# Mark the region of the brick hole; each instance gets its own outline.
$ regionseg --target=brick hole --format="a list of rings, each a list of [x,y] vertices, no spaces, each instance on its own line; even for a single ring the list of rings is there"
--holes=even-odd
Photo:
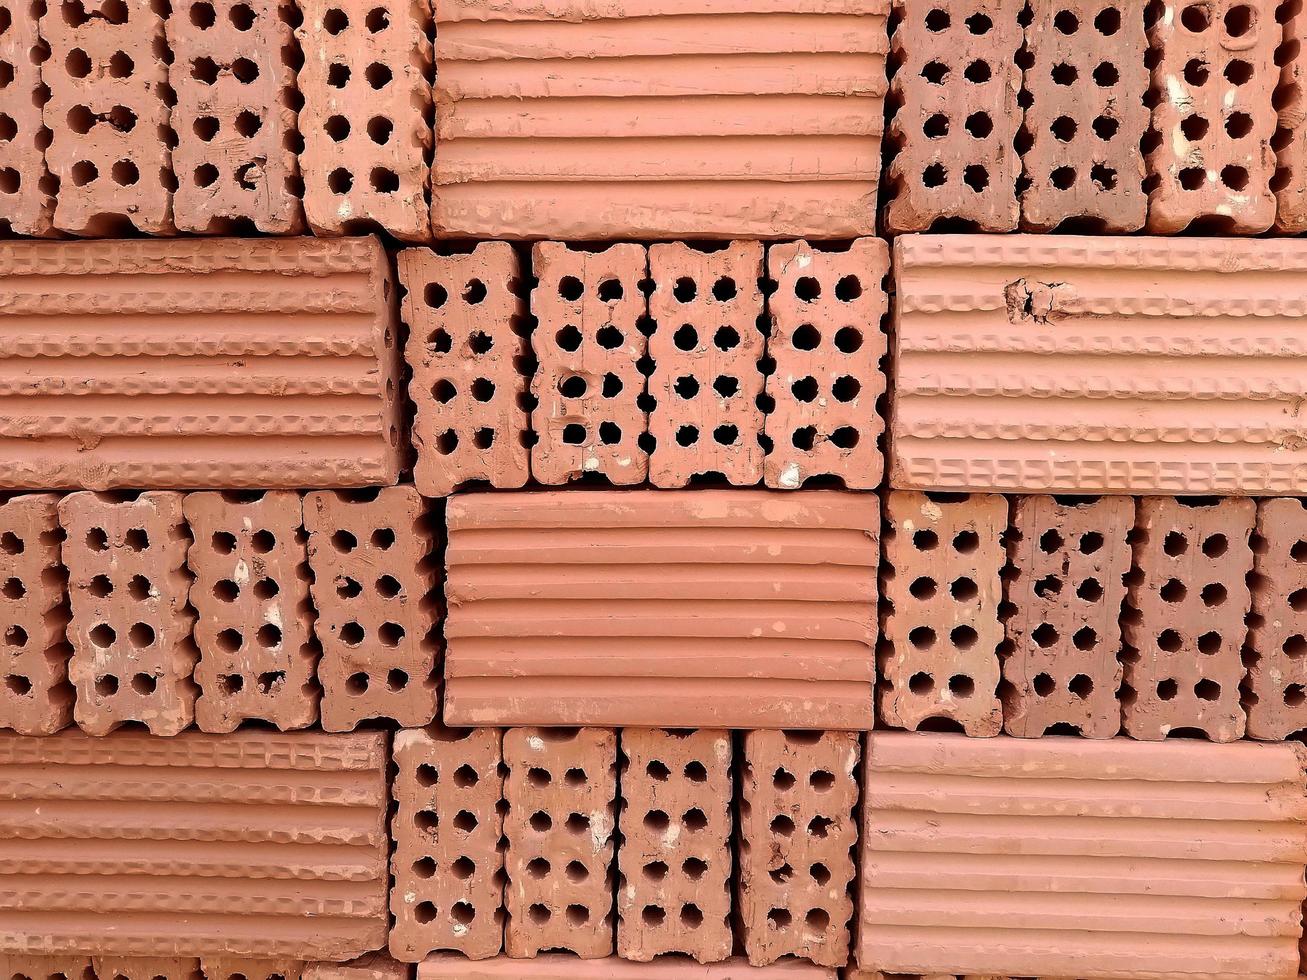
[[[0,537],[0,550],[9,555],[19,555],[25,551],[25,542],[12,532],[4,532]],[[94,528],[87,535],[87,545],[94,550],[104,550],[108,547],[107,536],[102,529]],[[100,543],[93,544],[91,539],[95,535],[95,541]]]
[[[228,628],[219,632],[215,638],[215,642],[219,650],[225,653],[231,654],[240,650],[244,644],[244,638],[241,632],[233,628]]]
[[[648,905],[643,908],[641,915],[642,920],[645,925],[649,927],[659,927],[664,923],[666,916],[665,910],[658,906]]]
[[[964,167],[963,182],[977,193],[981,192],[989,185],[989,177],[987,168],[978,164],[972,164]]]
[[[282,639],[282,631],[278,626],[272,623],[266,623],[256,632],[256,639],[259,644],[266,649],[274,649],[281,645]]]
[[[925,625],[916,627],[909,632],[908,637],[909,641],[913,647],[919,650],[926,650],[933,647],[937,638],[935,630],[931,627]]]
[[[689,929],[697,929],[702,925],[704,917],[702,911],[695,905],[691,903],[687,903],[682,906],[680,913],[680,920],[682,925]]]
[[[393,547],[396,541],[396,534],[393,528],[385,527],[374,529],[370,537],[370,544],[372,548],[380,550],[388,550]]]
[[[1082,674],[1077,674],[1071,680],[1068,685],[1068,689],[1072,695],[1081,700],[1086,700],[1092,693],[1094,689],[1094,685],[1092,680],[1088,675]]]
[[[80,48],[73,48],[65,58],[65,69],[69,75],[75,78],[86,78],[91,72],[91,62],[87,53]],[[5,85],[12,76],[12,67],[5,74]]]
[[[668,867],[663,861],[654,861],[644,865],[642,869],[643,876],[650,881],[657,882],[664,880],[668,872]]]
[[[988,62],[982,59],[976,59],[969,64],[964,72],[964,77],[970,82],[974,84],[983,84],[989,81],[992,76],[992,70]]]
[[[1096,602],[1102,599],[1103,591],[1101,584],[1095,578],[1087,578],[1077,586],[1076,594],[1080,599],[1090,602]]]
[[[1282,652],[1291,659],[1298,659],[1307,654],[1307,638],[1301,634],[1294,634],[1287,638],[1282,645]]]
[[[1101,163],[1096,163],[1090,169],[1090,180],[1102,191],[1111,191],[1117,186],[1117,170]]]
[[[1221,688],[1218,683],[1209,679],[1204,679],[1194,684],[1194,690],[1195,696],[1202,700],[1209,701],[1215,701],[1220,697]]]
[[[1162,587],[1159,591],[1160,598],[1169,603],[1179,603],[1184,601],[1187,596],[1187,587],[1184,583],[1177,579],[1171,577]]]
[[[571,423],[564,426],[562,436],[562,440],[565,444],[574,445],[583,445],[586,440],[586,431],[583,425],[576,423]]]
[[[927,529],[921,529],[914,532],[913,537],[913,546],[920,551],[928,551],[933,550],[938,547],[938,536],[935,531]]]
[[[927,601],[935,596],[937,589],[936,581],[928,577],[923,576],[915,579],[910,585],[909,590],[912,597],[920,601]]]
[[[337,114],[327,118],[323,125],[323,129],[331,140],[335,142],[343,142],[349,137],[351,130],[351,124],[345,116]]]
[[[190,5],[189,12],[189,18],[192,25],[201,30],[206,30],[213,26],[216,21],[216,14],[213,5],[207,2],[197,2]]]
[[[339,35],[348,27],[349,19],[346,13],[338,8],[329,8],[324,14],[322,20],[322,27],[329,34],[333,36]]]
[[[284,685],[286,676],[285,671],[268,671],[259,674],[257,681],[259,693],[265,695],[270,695],[278,691]]]
[[[388,11],[384,8],[380,7],[375,7],[366,14],[365,21],[365,26],[370,33],[375,34],[379,33],[387,29],[390,23]]]
[[[581,861],[573,860],[565,868],[564,873],[568,880],[574,884],[580,884],[589,878],[590,871]],[[646,870],[650,866],[646,865]]]
[[[349,694],[353,696],[360,696],[366,693],[370,685],[370,676],[365,672],[357,672],[346,679],[346,689]]]
[[[670,771],[665,764],[657,760],[653,760],[648,763],[646,767],[646,773],[648,777],[656,781],[663,782],[667,781],[670,775]]]
[[[432,387],[431,392],[433,397],[442,404],[448,404],[457,394],[457,390],[453,384],[448,379],[440,379]]]
[[[1047,649],[1055,644],[1059,637],[1058,631],[1051,623],[1042,623],[1031,632],[1031,637],[1039,647]]]
[[[624,336],[618,328],[610,324],[603,327],[596,334],[596,342],[602,347],[608,350],[614,350],[620,347],[624,341]]]
[[[1040,673],[1033,679],[1032,686],[1037,696],[1042,697],[1048,697],[1055,691],[1056,685],[1052,677],[1046,673]]]
[[[98,178],[98,169],[91,161],[79,161],[73,165],[71,172],[71,176],[75,186],[85,186],[91,183]]]
[[[705,766],[701,762],[695,761],[691,761],[684,767],[683,774],[684,778],[694,783],[703,783],[707,781],[707,771]]]
[[[1096,84],[1100,87],[1110,87],[1116,85],[1120,79],[1120,75],[1118,70],[1114,64],[1105,61],[1100,63],[1095,69],[1092,76]]]
[[[343,642],[350,646],[357,646],[361,644],[365,637],[365,632],[361,624],[356,621],[351,621],[344,624],[340,630],[340,637]]]
[[[128,638],[133,647],[140,649],[148,647],[154,643],[156,636],[155,630],[146,623],[139,622],[132,625],[128,632]]]
[[[111,179],[120,186],[131,186],[139,181],[139,171],[135,164],[128,160],[119,160],[114,163],[111,169]]]
[[[465,833],[470,833],[475,830],[479,822],[474,814],[467,810],[460,810],[455,815],[453,819],[453,825],[456,830]]]
[[[1099,532],[1092,531],[1084,533],[1080,536],[1078,546],[1081,553],[1086,555],[1095,553],[1102,548],[1104,541],[1104,536]]]
[[[429,857],[424,857],[414,862],[412,866],[412,870],[417,877],[423,879],[429,879],[435,876],[437,868],[435,861]]]
[[[1220,557],[1225,554],[1228,549],[1228,540],[1224,534],[1217,533],[1209,536],[1202,542],[1202,550],[1204,555],[1212,560]]]
[[[15,647],[25,647],[28,641],[28,633],[20,626],[16,625],[12,625],[5,631],[5,641],[7,645]]]
[[[727,326],[723,326],[718,328],[714,335],[714,344],[719,350],[726,351],[732,350],[740,344],[740,335],[733,327]]]
[[[21,675],[12,674],[5,676],[5,687],[12,694],[19,697],[24,697],[29,695],[33,688],[31,681],[26,677]]]
[[[786,884],[794,874],[792,867],[787,863],[778,868],[770,870],[769,875],[773,881],[778,884]]]
[[[253,551],[257,554],[267,554],[276,546],[276,538],[273,533],[265,529],[260,529],[251,536],[250,545]]]
[[[910,677],[908,686],[911,693],[921,696],[930,694],[934,688],[934,679],[930,674],[923,672],[917,672]]]
[[[978,639],[978,634],[974,628],[965,624],[954,627],[950,632],[950,640],[954,647],[964,651],[973,648]]]
[[[1180,532],[1176,531],[1169,531],[1164,539],[1163,546],[1164,553],[1168,556],[1173,557],[1177,557],[1185,554],[1188,549],[1188,541],[1186,536]]]
[[[543,833],[548,831],[553,827],[553,822],[549,814],[543,811],[536,811],[529,819],[529,824],[534,832]]]
[[[767,917],[770,923],[779,929],[784,929],[789,927],[792,921],[792,917],[788,910],[779,908],[769,910]]]
[[[1283,700],[1285,705],[1291,707],[1300,707],[1307,702],[1307,691],[1302,684],[1295,684],[1287,685],[1283,693]]]
[[[1223,75],[1232,85],[1241,86],[1247,84],[1253,76],[1253,68],[1250,62],[1240,59],[1233,59],[1224,68]]]
[[[700,808],[695,807],[688,810],[682,815],[682,824],[690,831],[694,833],[700,832],[706,828],[708,823],[706,815]]]
[[[1035,593],[1038,597],[1047,599],[1054,597],[1060,594],[1062,590],[1063,584],[1061,580],[1055,576],[1049,575],[1042,578],[1035,583],[1034,588]]]
[[[961,602],[970,602],[978,597],[978,588],[975,582],[968,577],[963,576],[956,579],[950,584],[950,592],[954,600]]]
[[[247,58],[238,58],[231,64],[231,72],[241,84],[252,84],[259,76],[259,69],[255,62]]]
[[[116,676],[112,675],[99,675],[94,682],[95,689],[97,694],[103,697],[113,696],[118,692],[119,686],[119,682]]]
[[[1167,701],[1172,700],[1178,695],[1178,683],[1173,679],[1165,679],[1157,684],[1156,690],[1159,700]]]
[[[439,772],[434,766],[424,763],[419,765],[416,771],[416,779],[419,785],[425,788],[431,787],[437,784],[439,779]]]
[[[157,686],[157,677],[143,672],[138,672],[131,677],[130,685],[135,693],[142,696],[147,696],[155,693]]]
[[[356,580],[347,576],[337,579],[337,593],[340,598],[345,599],[350,599],[355,598],[361,594],[362,590],[361,584]]]
[[[450,873],[455,879],[465,881],[471,879],[476,869],[475,862],[466,856],[461,856],[453,862],[450,868]]]
[[[1119,129],[1119,121],[1113,118],[1099,115],[1092,121],[1092,127],[1096,135],[1100,140],[1109,141],[1114,138]]]
[[[1201,33],[1207,30],[1211,22],[1210,11],[1206,3],[1192,3],[1184,8],[1181,13],[1181,24],[1189,31],[1193,33]]]
[[[697,444],[699,437],[699,431],[697,427],[692,425],[681,425],[676,432],[676,440],[678,444],[684,447],[688,447]]]
[[[1218,632],[1212,631],[1208,631],[1199,636],[1197,643],[1199,652],[1208,655],[1213,655],[1219,652],[1221,645],[1221,636]]]
[[[924,169],[922,175],[922,182],[925,187],[932,188],[943,186],[947,179],[947,170],[941,163],[934,163]]]
[[[805,917],[805,922],[808,928],[816,932],[824,933],[830,925],[830,916],[824,909],[814,908],[809,910]]]
[[[1246,168],[1235,165],[1227,165],[1220,171],[1220,178],[1223,184],[1235,191],[1242,191],[1247,188],[1249,181],[1249,173]]]
[[[938,61],[931,61],[924,66],[919,75],[929,83],[939,85],[943,84],[949,73],[949,68],[944,64]]]
[[[727,302],[735,298],[737,294],[737,286],[733,279],[729,277],[720,277],[715,282],[712,289],[713,298],[720,302]]]
[[[328,176],[328,187],[331,192],[338,195],[345,195],[353,188],[353,174],[344,168],[335,168]]]
[[[1050,174],[1050,181],[1053,186],[1060,190],[1068,190],[1072,188],[1076,179],[1076,172],[1074,168],[1070,166],[1061,166],[1054,169]]]
[[[713,432],[713,437],[716,442],[721,445],[734,445],[738,440],[739,435],[737,426],[732,425],[722,425],[715,428]]]
[[[1200,597],[1204,605],[1208,607],[1214,607],[1222,605],[1226,600],[1228,592],[1225,586],[1220,583],[1209,583],[1201,589]]]
[[[16,600],[22,598],[26,593],[26,588],[23,582],[19,578],[11,577],[5,581],[2,589],[4,597],[11,600]]]
[[[424,901],[415,906],[414,915],[417,922],[421,924],[428,924],[437,918],[437,911],[433,903],[429,901]]]
[[[941,113],[935,113],[926,119],[923,124],[923,134],[929,139],[938,139],[947,136],[949,129],[949,118]]]
[[[1073,644],[1078,650],[1085,651],[1092,650],[1097,644],[1098,640],[1097,633],[1092,627],[1085,626],[1074,632],[1072,639]]]
[[[1096,17],[1094,23],[1095,28],[1104,36],[1114,36],[1121,28],[1121,14],[1115,7],[1107,7],[1100,11]]]
[[[691,277],[680,277],[673,286],[673,295],[680,303],[688,303],[693,301],[697,295],[697,284]]]
[[[1173,629],[1167,629],[1158,634],[1157,643],[1159,648],[1166,652],[1178,652],[1181,648],[1182,644],[1182,640],[1179,633]]]
[[[399,179],[397,174],[388,168],[380,167],[374,167],[369,174],[369,180],[373,190],[379,193],[395,193],[399,188]]]
[[[1253,125],[1252,118],[1248,113],[1240,112],[1232,112],[1225,121],[1225,127],[1227,134],[1230,138],[1237,139],[1245,137],[1250,133]]]
[[[1054,27],[1061,33],[1065,35],[1070,35],[1075,34],[1078,30],[1080,25],[1079,20],[1073,12],[1068,10],[1061,10],[1054,16]]]
[[[93,644],[103,649],[112,646],[116,639],[116,632],[111,626],[106,623],[100,623],[91,629],[89,635]]]
[[[354,534],[346,530],[342,529],[334,532],[331,539],[331,543],[337,552],[344,554],[351,552],[358,546],[358,540]]]
[[[809,874],[816,884],[823,886],[827,884],[831,878],[831,873],[827,867],[821,863],[813,863],[809,869]]]
[[[450,335],[447,331],[438,328],[431,333],[428,337],[428,343],[432,348],[435,353],[444,354],[450,353],[452,349],[452,339]],[[441,292],[443,295],[444,291],[442,288]]]
[[[976,552],[979,546],[979,536],[975,531],[969,530],[963,530],[956,535],[952,542],[952,547],[957,553],[966,555]]]
[[[771,833],[781,836],[791,836],[795,829],[794,821],[788,816],[782,814],[774,817],[769,826]]]
[[[1230,37],[1235,38],[1245,36],[1253,30],[1257,21],[1256,14],[1252,7],[1246,4],[1239,4],[1231,7],[1227,10],[1224,20],[1225,33]]]

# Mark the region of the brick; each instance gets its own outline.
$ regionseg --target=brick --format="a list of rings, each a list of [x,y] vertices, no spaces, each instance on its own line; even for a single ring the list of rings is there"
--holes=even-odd
[[[720,729],[676,730],[627,728],[621,732],[621,750],[624,760],[620,778],[621,793],[617,944],[618,955],[627,960],[646,962],[663,953],[686,953],[700,964],[726,960],[732,953],[731,906],[732,756],[731,733]]]
[[[889,305],[883,282],[889,272],[888,246],[878,239],[864,238],[854,241],[847,250],[825,250],[804,242],[770,245],[768,251],[768,274],[778,287],[767,300],[773,326],[766,353],[776,362],[766,381],[766,394],[773,406],[764,423],[767,447],[763,468],[767,487],[799,490],[810,477],[835,476],[849,489],[875,489],[883,479],[883,460],[879,444],[884,427],[877,403],[887,389],[881,362],[888,344],[880,325]]]
[[[1147,231],[1156,234],[1178,233],[1197,223],[1201,230],[1223,234],[1256,234],[1269,230],[1276,216],[1276,201],[1269,185],[1277,163],[1271,144],[1277,121],[1272,95],[1280,79],[1274,56],[1283,35],[1276,19],[1276,0],[1161,0],[1150,9],[1148,36],[1156,103],[1152,110],[1153,139],[1146,153],[1150,189]]]
[[[99,739],[71,730],[41,740],[0,734],[0,794],[13,803],[4,825],[7,840],[22,842],[23,861],[0,871],[0,906],[5,922],[0,951],[126,957],[250,957],[258,959],[347,959],[385,944],[387,757],[385,732],[338,735],[241,731],[217,736],[191,731],[166,739],[127,730]]]
[[[792,955],[829,967],[843,967],[850,959],[850,921],[853,915],[854,849],[859,831],[853,814],[858,802],[857,767],[860,754],[860,736],[846,732],[747,731],[743,738],[744,769],[741,787],[739,866],[736,907],[744,948],[753,967],[763,967]]]
[[[432,146],[431,105],[432,46],[429,37],[431,6],[426,0],[307,0],[299,5],[304,18],[294,31],[302,48],[309,53],[299,71],[299,87],[305,101],[299,115],[304,144],[300,159],[304,183],[304,205],[310,227],[317,235],[351,235],[380,228],[403,241],[429,241],[429,172]]]
[[[645,393],[645,378],[639,366],[647,353],[647,340],[640,327],[647,305],[640,286],[647,273],[646,249],[636,244],[615,244],[597,252],[587,252],[553,241],[535,244],[531,261],[538,284],[531,294],[531,308],[538,321],[531,343],[539,365],[530,388],[536,402],[531,421],[538,439],[531,451],[532,478],[543,484],[561,484],[588,474],[600,474],[616,485],[643,483],[648,473],[648,456],[640,438],[647,430],[641,396]]]
[[[11,729],[22,735],[49,735],[72,723],[74,692],[68,680],[69,647],[65,633],[69,617],[65,572],[61,559],[61,532],[58,521],[58,497],[53,494],[16,495],[0,504],[0,553],[4,554],[7,567],[0,590],[0,632],[4,637],[0,650],[0,729]]]
[[[99,980],[209,980],[202,972],[200,960],[194,957],[182,956],[106,956],[95,955],[92,960],[94,971]]]
[[[1134,499],[1124,497],[1063,499],[1047,496],[1019,496],[1013,502],[1013,530],[1008,539],[1009,575],[1005,576],[1007,615],[1005,628],[1008,650],[1002,658],[1004,729],[1010,735],[1034,737],[1071,730],[1086,737],[1109,738],[1121,731],[1121,707],[1117,696],[1122,682],[1120,615],[1125,594],[1125,579],[1131,568],[1131,546],[1128,539],[1135,517]]]
[[[1020,192],[1022,230],[1047,232],[1068,221],[1099,234],[1133,232],[1144,227],[1148,200],[1143,188],[1145,169],[1139,143],[1149,128],[1150,115],[1144,99],[1149,89],[1144,23],[1137,4],[1114,5],[1103,0],[1031,0],[1032,22],[1024,29],[1026,60],[1023,73],[1024,109],[1023,138],[1029,142],[1020,156],[1025,188]]]
[[[469,253],[443,255],[428,249],[404,249],[397,257],[399,279],[406,292],[402,309],[409,330],[405,354],[413,375],[407,389],[416,406],[412,438],[417,452],[413,484],[426,496],[443,497],[473,481],[484,481],[497,488],[520,488],[528,481],[529,455],[525,368],[527,359],[525,279],[517,253],[506,242],[482,242]]]
[[[1307,511],[1297,497],[1258,500],[1253,548],[1254,575],[1252,579],[1250,629],[1244,659],[1249,671],[1242,700],[1247,714],[1247,736],[1259,739],[1282,740],[1307,727],[1307,616]]]
[[[997,735],[1003,722],[997,693],[1000,669],[997,650],[1004,636],[998,608],[1002,595],[999,575],[1004,562],[1002,537],[1007,525],[1007,501],[1001,495],[977,494],[954,499],[893,490],[885,500],[887,524],[882,575],[881,646],[877,656],[880,678],[877,701],[878,717],[888,725],[913,731],[946,723],[974,736]]]
[[[1240,688],[1246,674],[1241,655],[1247,634],[1245,619],[1250,609],[1250,592],[1246,580],[1254,565],[1250,541],[1255,521],[1255,502],[1245,498],[1225,499],[1146,497],[1139,500],[1133,550],[1134,567],[1123,621],[1124,654],[1123,727],[1135,739],[1162,739],[1171,734],[1197,730],[1213,741],[1229,741],[1243,737],[1246,719],[1240,703]]]
[[[385,252],[377,240],[323,241],[301,238],[40,243],[0,242],[0,385],[7,396],[0,417],[0,488],[140,488],[327,487],[396,482],[399,468],[399,363],[394,306]]]
[[[400,486],[359,493],[313,492],[304,497],[304,522],[309,535],[308,557],[313,576],[311,596],[318,615],[315,628],[323,653],[317,671],[322,688],[321,717],[324,731],[349,731],[366,719],[387,718],[409,728],[430,724],[438,710],[437,660],[440,617],[437,595],[437,571],[431,560],[436,541],[422,498],[411,486]]]
[[[346,963],[327,962],[307,963],[303,975],[303,980],[413,980],[413,966],[394,961],[383,952],[370,952]]]
[[[248,957],[204,957],[201,962],[201,969],[205,980],[301,980],[305,964],[295,959],[263,959]]]
[[[0,976],[12,980],[96,980],[90,957],[73,955],[61,956],[50,956],[15,954],[0,954]]]
[[[74,714],[79,727],[93,735],[106,735],[128,722],[140,722],[154,735],[175,735],[192,724],[197,690],[191,679],[198,655],[191,636],[195,616],[188,604],[190,581],[185,566],[189,536],[183,517],[181,493],[148,490],[132,501],[90,492],[73,493],[61,499],[57,507],[63,531],[62,558],[67,569],[71,608],[68,636],[73,649],[67,672],[76,690]]]
[[[290,21],[293,7],[282,0],[203,0],[173,7],[166,20],[166,38],[174,57],[167,73],[176,101],[171,113],[177,144],[171,152],[178,181],[173,203],[175,224],[180,231],[229,234],[256,231],[273,234],[295,234],[303,231],[302,189],[296,152],[298,142],[295,52]]]
[[[1280,62],[1278,83],[1273,96],[1273,104],[1277,109],[1276,129],[1272,142],[1276,155],[1276,170],[1270,185],[1276,201],[1275,231],[1282,234],[1299,234],[1307,230],[1307,116],[1303,107],[1305,81],[1304,76],[1307,65],[1300,52],[1307,43],[1307,14],[1302,7],[1292,4],[1282,4],[1277,10],[1277,20],[1283,18],[1283,41],[1275,59]]]
[[[418,962],[436,950],[454,950],[476,960],[496,956],[502,951],[504,874],[502,849],[503,813],[502,733],[496,728],[457,730],[434,725],[424,729],[405,729],[395,734],[393,755],[396,772],[392,788],[396,808],[391,826],[394,843],[390,905],[394,919],[389,938],[390,955],[402,962]]]
[[[315,678],[319,653],[314,636],[302,505],[298,492],[272,490],[249,499],[216,492],[186,494],[182,508],[193,538],[186,557],[193,580],[189,598],[197,614],[193,635],[201,653],[193,677],[200,690],[195,706],[196,725],[205,732],[228,733],[247,720],[267,721],[282,731],[307,727],[317,722],[320,691]]]
[[[764,980],[836,980],[836,971],[793,960],[780,962],[764,969],[751,969],[742,956],[718,963],[701,965],[684,958],[666,957],[646,963],[638,963],[615,957],[585,961],[565,954],[543,954],[535,959],[522,960],[503,957],[472,964],[448,954],[432,956],[418,966],[418,980],[578,980],[738,980],[746,976]]]
[[[20,0],[5,0],[0,5],[0,20],[6,25],[0,32],[0,73],[7,83],[0,87],[0,140],[5,146],[4,164],[0,168],[0,231],[19,235],[48,236],[52,234],[55,184],[46,166],[44,150],[51,136],[44,126],[42,107],[45,96],[39,60],[33,53],[43,51],[38,32],[38,5]]]
[[[876,497],[818,490],[799,495],[759,490],[692,490],[461,494],[448,502],[445,722],[460,725],[622,725],[642,727],[870,728],[871,724],[879,517]]]

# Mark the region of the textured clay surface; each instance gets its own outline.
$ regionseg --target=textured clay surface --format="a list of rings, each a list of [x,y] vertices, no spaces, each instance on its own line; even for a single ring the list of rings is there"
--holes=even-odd
[[[1300,54],[1307,46],[1307,7],[1289,2],[1277,9],[1277,19],[1283,18],[1283,53],[1294,52],[1296,56],[1282,58],[1277,54],[1280,75],[1274,95],[1274,104],[1277,109],[1277,124],[1272,146],[1276,153],[1276,171],[1271,184],[1276,200],[1275,232],[1287,234],[1300,234],[1307,231],[1307,106],[1307,60]]]
[[[761,968],[791,954],[831,968],[849,963],[853,884],[855,871],[853,850],[859,834],[853,812],[859,800],[855,771],[860,757],[860,736],[849,732],[747,731],[743,739],[744,753],[736,914],[750,965]]]
[[[1249,638],[1245,655],[1248,672],[1244,703],[1247,714],[1247,736],[1258,739],[1281,740],[1307,727],[1307,509],[1297,497],[1258,501],[1254,545],[1254,570]]]
[[[601,959],[581,960],[566,954],[545,954],[530,960],[512,959],[506,956],[473,964],[450,954],[432,956],[418,966],[417,980],[743,980],[747,977],[755,977],[759,980],[836,980],[836,971],[817,967],[797,960],[788,960],[760,970],[752,969],[742,957],[712,964],[698,964],[685,958],[669,957],[646,963],[633,962],[616,957]]]
[[[398,277],[406,292],[401,310],[409,331],[404,354],[413,374],[407,391],[417,407],[412,434],[417,456],[413,477],[416,488],[427,497],[443,497],[471,481],[484,481],[497,488],[519,488],[527,482],[529,453],[524,364],[527,353],[525,282],[517,252],[505,242],[482,242],[467,254],[442,255],[425,248],[404,249],[397,257]]]
[[[448,502],[448,601],[445,721],[459,725],[576,724],[699,727],[868,729],[871,725],[879,518],[876,497],[831,491],[805,493],[730,490],[542,492],[458,495]]]
[[[49,236],[52,232],[56,184],[47,170],[44,151],[50,137],[44,126],[42,108],[46,95],[41,78],[40,62],[46,50],[38,34],[39,12],[44,8],[38,0],[2,0],[0,9],[0,76],[6,80],[0,87],[0,143],[4,151],[0,171],[0,232],[32,236]]]
[[[137,957],[226,955],[300,959],[345,959],[385,944],[386,832],[386,735],[380,732],[352,735],[246,732],[215,736],[192,732],[165,739],[125,730],[102,740],[70,730],[43,740],[0,735],[0,795],[9,802],[12,864],[0,871],[0,908],[5,924],[0,951],[60,954],[83,953]]]
[[[887,525],[882,572],[881,644],[877,656],[880,673],[877,716],[887,725],[915,730],[945,721],[976,737],[998,734],[1003,718],[997,693],[1000,669],[997,650],[1004,636],[998,610],[1002,594],[1000,571],[1004,563],[1003,536],[1008,519],[1006,498],[995,494],[964,495],[961,499],[936,500],[924,493],[892,491],[885,501]]]

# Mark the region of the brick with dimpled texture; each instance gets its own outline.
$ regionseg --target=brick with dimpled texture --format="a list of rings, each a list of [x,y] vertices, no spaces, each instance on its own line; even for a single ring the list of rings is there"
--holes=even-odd
[[[1260,499],[1257,508],[1248,651],[1248,673],[1245,697],[1248,736],[1255,739],[1282,740],[1307,727],[1307,595],[1307,510],[1299,498]]]
[[[45,129],[42,110],[44,94],[39,57],[43,45],[38,32],[38,13],[44,6],[37,0],[0,0],[0,21],[6,25],[0,32],[0,76],[8,83],[0,86],[0,134],[5,141],[5,156],[0,168],[0,231],[6,228],[15,235],[51,236],[55,185],[46,165],[44,151],[49,139],[49,131]]]

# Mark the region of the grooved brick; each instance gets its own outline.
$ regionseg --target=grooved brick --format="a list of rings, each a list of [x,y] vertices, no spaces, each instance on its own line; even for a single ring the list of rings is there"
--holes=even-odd
[[[797,960],[787,960],[762,969],[751,969],[742,956],[712,964],[699,964],[682,957],[665,957],[646,963],[633,962],[616,957],[583,961],[566,954],[544,954],[530,961],[503,957],[472,964],[448,954],[437,954],[418,966],[418,980],[744,980],[750,976],[759,980],[836,980],[836,971],[817,967]]]
[[[201,969],[205,980],[302,980],[302,974],[305,963],[294,959],[264,959],[248,957],[207,957],[201,957]]]
[[[744,736],[744,768],[740,814],[739,872],[736,911],[741,928],[743,945],[752,966],[761,968],[791,954],[831,968],[849,962],[853,886],[855,870],[853,851],[859,835],[853,812],[858,802],[856,770],[860,754],[860,735],[847,732],[817,732],[747,731]]]
[[[414,970],[411,965],[397,962],[382,952],[368,952],[346,963],[316,962],[306,964],[302,976],[302,980],[412,980]]]
[[[307,727],[317,721],[320,690],[314,678],[319,654],[314,636],[301,497],[294,491],[268,491],[252,501],[216,492],[186,494],[182,507],[193,538],[188,551],[188,565],[194,577],[189,596],[197,614],[194,637],[201,653],[193,677],[200,689],[195,706],[197,727],[206,732],[230,732],[250,718],[272,723],[281,731]]]
[[[1276,151],[1276,172],[1271,186],[1276,198],[1275,231],[1282,234],[1297,234],[1307,231],[1307,115],[1304,111],[1304,100],[1307,96],[1307,62],[1300,53],[1307,45],[1307,9],[1298,4],[1281,4],[1277,11],[1277,17],[1284,17],[1282,45],[1277,54],[1277,60],[1282,62],[1273,104],[1277,107],[1277,124],[1272,146]],[[1291,56],[1281,58],[1281,53]]]
[[[76,688],[75,721],[91,735],[106,735],[126,722],[142,722],[153,735],[175,735],[192,724],[197,689],[191,678],[198,655],[191,636],[195,616],[188,604],[190,577],[185,566],[189,535],[183,518],[182,493],[150,490],[127,502],[93,492],[76,492],[59,500],[59,518],[66,536],[62,544],[63,563],[68,569],[71,612],[68,634],[73,650],[68,666],[69,678]]]
[[[397,256],[398,276],[406,291],[402,309],[409,330],[405,357],[413,372],[408,390],[417,407],[412,436],[418,456],[413,475],[415,487],[426,496],[443,497],[471,481],[485,481],[496,488],[519,488],[528,481],[529,460],[525,365],[527,349],[525,284],[517,252],[506,242],[482,242],[467,254],[442,255],[429,249],[405,249]]]
[[[202,972],[201,962],[197,958],[185,956],[103,956],[97,955],[92,958],[93,970],[99,980],[209,980]]]
[[[1255,502],[1246,498],[1224,498],[1212,503],[1202,498],[1143,497],[1139,500],[1133,554],[1135,570],[1129,588],[1122,633],[1125,641],[1123,705],[1124,731],[1135,739],[1161,739],[1180,729],[1198,729],[1213,741],[1230,741],[1243,737],[1246,719],[1240,703],[1240,687],[1246,672],[1240,655],[1247,635],[1245,618],[1250,609],[1250,594],[1246,579],[1254,564],[1250,540],[1255,521]]]
[[[567,949],[588,960],[614,954],[613,873],[617,784],[617,732],[611,729],[588,728],[572,729],[516,728],[504,732],[503,753],[508,772],[504,788],[508,809],[504,819],[507,916],[505,952],[514,959],[532,958],[544,950]]]
[[[19,953],[0,953],[0,976],[8,980],[97,980],[90,956],[67,955],[61,956],[26,955]],[[113,980],[107,976],[104,980]]]
[[[391,790],[397,806],[391,823],[393,844],[390,907],[394,919],[389,938],[389,954],[402,962],[418,962],[435,950],[454,950],[476,960],[499,955],[503,944],[503,856],[500,844],[503,827],[502,733],[496,728],[456,730],[434,725],[424,729],[405,729],[395,734],[393,756],[396,773]]]
[[[1261,499],[1257,504],[1254,564],[1245,700],[1248,737],[1280,741],[1307,727],[1307,597],[1307,510],[1298,498]]]
[[[6,26],[0,32],[0,75],[7,83],[0,86],[0,134],[4,138],[5,154],[0,170],[0,228],[19,235],[46,236],[52,234],[55,184],[47,169],[44,150],[50,135],[44,129],[42,107],[45,96],[39,58],[43,45],[38,33],[38,12],[43,7],[35,0],[1,0],[0,19]]]
[[[624,762],[620,779],[621,793],[617,944],[618,956],[628,960],[646,962],[665,952],[686,953],[700,963],[723,961],[731,955],[733,940],[730,920],[732,749],[730,732],[723,730],[677,730],[626,728],[620,734]]]

